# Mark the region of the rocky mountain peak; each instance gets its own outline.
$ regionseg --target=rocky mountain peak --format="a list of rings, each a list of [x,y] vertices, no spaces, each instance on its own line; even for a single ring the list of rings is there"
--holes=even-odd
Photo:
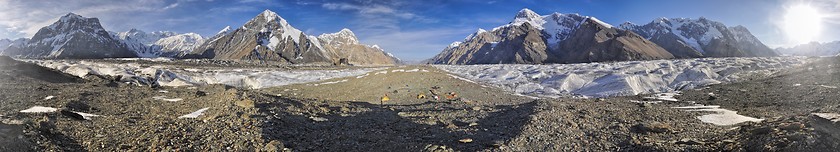
[[[128,31],[125,33],[146,33],[144,31],[137,29],[133,28]]]
[[[250,28],[254,28],[258,26],[265,26],[269,24],[278,24],[287,26],[288,24],[285,19],[284,20],[281,16],[274,12],[269,10],[265,10],[247,22],[242,26],[246,28],[246,29]],[[255,29],[258,30],[260,29]]]
[[[663,18],[656,19],[645,25],[623,24],[621,28],[633,31],[661,46],[679,58],[706,57],[754,56],[774,56],[775,53],[753,36],[746,28],[741,26],[729,27],[720,22],[715,21],[702,17],[694,19],[690,18]]]
[[[329,33],[318,36],[308,35],[290,25],[287,21],[274,12],[267,9],[247,22],[241,27],[233,31],[226,27],[215,36],[209,39],[192,51],[181,56],[188,58],[203,58],[249,60],[277,61],[292,64],[321,64],[325,63],[332,64],[342,59],[348,60],[352,64],[364,65],[373,64],[392,64],[396,63],[393,59],[387,56],[385,52],[378,48],[360,44],[354,33],[348,29],[343,29],[335,33]]]
[[[105,32],[99,22],[98,18],[86,18],[76,14],[72,13],[68,13],[67,15],[63,16],[56,22],[46,27],[48,30],[57,31],[64,31],[66,32],[78,30],[82,30],[88,32]]]
[[[343,29],[338,32],[338,33],[343,34],[353,35],[354,38],[355,36],[355,35],[350,29],[344,28]]]
[[[0,47],[10,44],[12,40],[8,39],[0,39]]]
[[[244,25],[249,25],[249,23],[262,23],[258,25],[266,26],[266,24],[279,24],[279,26],[284,27],[291,27],[287,21],[279,15],[276,13],[270,10],[267,9],[261,13]]]
[[[71,13],[69,13],[65,15],[60,18],[60,21],[66,21],[76,19],[88,19],[86,18],[85,18],[80,15],[70,12]]]
[[[268,9],[265,10],[258,15],[259,16],[265,17],[263,18],[266,20],[273,20],[277,18],[283,19],[278,15],[278,14]]]
[[[543,18],[543,17],[529,9],[525,8],[524,8],[517,13],[514,19],[514,21],[510,22],[514,25],[521,25],[524,23],[528,23],[532,26],[542,29],[542,25],[546,23],[546,22]]]
[[[103,28],[97,18],[86,18],[73,13],[68,13],[52,24],[39,30],[25,46],[11,50],[6,51],[6,55],[20,56],[26,58],[104,58],[127,57],[136,57],[135,53],[127,49],[126,45],[122,44]]]
[[[346,28],[345,28],[336,33],[322,34],[317,37],[327,43],[340,43],[357,44],[359,43],[357,38],[354,33],[350,30]]]
[[[261,13],[243,25],[240,29],[252,31],[262,33],[260,39],[264,39],[267,41],[275,37],[278,41],[283,40],[290,39],[294,41],[294,43],[301,43],[300,38],[304,35],[302,31],[291,26],[286,20],[281,17],[276,13],[269,10],[266,10]]]
[[[568,63],[606,61],[641,60],[674,58],[673,56],[663,49],[631,32],[618,29],[596,18],[577,14],[569,14],[553,13],[549,15],[541,16],[528,9],[524,9],[518,12],[513,22],[485,31],[480,29],[470,35],[462,42],[454,42],[447,46],[441,53],[430,59],[428,63],[445,64],[464,64],[533,63]]]
[[[527,8],[524,8],[518,12],[515,17],[516,20],[528,20],[539,19],[541,16],[535,12]]]
[[[633,26],[637,26],[637,24],[627,21],[628,22],[625,22],[619,25],[620,28],[625,29],[629,29],[635,27]]]

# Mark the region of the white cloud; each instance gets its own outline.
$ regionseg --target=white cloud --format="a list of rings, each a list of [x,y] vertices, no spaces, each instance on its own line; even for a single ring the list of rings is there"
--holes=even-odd
[[[325,3],[320,5],[326,9],[331,10],[352,11],[363,17],[374,18],[383,18],[396,17],[400,19],[413,19],[418,21],[427,22],[436,22],[437,20],[432,19],[425,17],[409,12],[405,11],[401,11],[395,8],[396,6],[391,5],[375,4],[360,4],[338,3]]]
[[[174,3],[172,4],[167,6],[163,8],[165,10],[174,8],[178,6],[180,4],[178,3]]]
[[[360,6],[343,3],[325,3],[321,6],[327,9],[334,10],[361,10],[361,8]]]

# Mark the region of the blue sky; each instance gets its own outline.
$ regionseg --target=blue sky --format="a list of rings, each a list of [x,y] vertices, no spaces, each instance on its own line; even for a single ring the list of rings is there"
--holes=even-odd
[[[519,10],[526,7],[544,15],[555,12],[572,13],[596,17],[610,24],[617,25],[627,21],[642,25],[660,17],[675,18],[679,17],[692,18],[705,17],[709,19],[722,22],[728,26],[743,25],[767,45],[773,47],[794,45],[779,27],[786,8],[791,5],[804,3],[812,5],[826,15],[821,35],[814,40],[823,42],[840,40],[839,18],[840,4],[834,0],[793,1],[787,0],[699,0],[695,1],[681,0],[477,0],[286,0],[279,1],[259,0],[226,1],[218,0],[137,0],[132,1],[116,0],[0,0],[0,38],[30,37],[42,27],[50,24],[66,13],[73,12],[88,17],[98,17],[108,31],[124,31],[134,28],[146,31],[194,32],[209,37],[226,26],[238,27],[264,10],[269,9],[279,14],[295,27],[311,35],[336,32],[343,28],[350,28],[365,44],[376,44],[403,59],[418,60],[428,58],[436,54],[452,41],[459,41],[479,28],[489,29],[508,23]]]

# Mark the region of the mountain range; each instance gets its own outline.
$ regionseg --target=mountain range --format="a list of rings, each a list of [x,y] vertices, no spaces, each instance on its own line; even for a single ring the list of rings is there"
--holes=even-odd
[[[198,34],[194,33],[189,33],[179,34],[174,32],[164,31],[149,32],[149,33],[136,29],[132,29],[128,31],[116,33],[117,32],[110,32],[112,36],[121,40],[123,44],[127,45],[129,49],[135,51],[138,57],[172,57],[182,55],[193,50],[198,45],[204,42],[204,38]]]
[[[3,51],[4,55],[24,57],[27,58],[54,58],[58,59],[75,58],[79,59],[102,58],[136,57],[136,54],[118,40],[113,38],[100,24],[98,18],[86,18],[76,14],[70,13],[60,18],[57,22],[42,28],[29,40],[24,44],[19,47],[9,47]]]
[[[488,31],[481,29],[459,42],[454,42],[447,47],[442,52],[425,62],[435,64],[483,64],[506,63],[531,64],[552,63],[571,63],[613,61],[642,60],[678,58],[756,56],[773,56],[777,55],[773,50],[763,44],[745,28],[741,26],[727,27],[721,23],[702,18],[696,20],[683,18],[673,19],[661,18],[644,25],[637,25],[628,22],[616,27],[601,21],[594,17],[575,14],[554,13],[542,16],[526,8],[519,11],[511,22]]]
[[[638,25],[628,22],[621,24],[621,28],[633,31],[659,45],[673,54],[678,58],[717,57],[743,57],[766,56],[773,56],[777,55],[774,51],[762,43],[755,37],[745,27],[741,26],[728,27],[724,24],[701,17],[700,19],[677,18],[660,18],[643,25]]]
[[[12,40],[8,39],[0,39],[0,54],[5,54],[5,51],[8,50],[18,50],[25,45],[26,45],[29,40],[29,38],[19,38],[17,39]]]
[[[424,62],[438,64],[486,64],[509,63],[530,64],[595,62],[709,57],[735,57],[776,56],[777,52],[817,52],[812,54],[837,54],[837,49],[823,49],[823,46],[838,46],[830,44],[811,44],[794,48],[774,50],[763,44],[743,26],[728,27],[722,23],[702,18],[697,19],[677,18],[660,18],[643,25],[626,22],[617,27],[607,24],[594,17],[575,14],[554,13],[547,15],[540,15],[526,8],[519,11],[511,22],[488,31],[480,29],[459,42],[454,42],[432,58]],[[109,32],[102,27],[97,18],[87,18],[71,13],[67,14],[51,25],[42,28],[30,39],[0,40],[0,54],[25,58],[105,58],[138,57],[204,58],[208,59],[273,61],[291,64],[306,64],[315,63],[334,64],[383,65],[400,63],[399,59],[375,45],[362,44],[351,30],[343,29],[337,32],[318,35],[309,35],[294,27],[275,12],[265,10],[238,28],[227,27],[212,37],[206,37],[193,33],[178,33],[165,31],[147,32],[135,29],[123,32]],[[787,51],[808,49],[813,51]]]
[[[346,28],[336,33],[324,34],[316,37],[308,35],[293,27],[284,19],[270,10],[266,10],[241,27],[233,30],[227,27],[214,36],[207,38],[195,33],[185,33],[181,34],[165,31],[149,32],[133,29],[123,32],[111,32],[104,29],[97,18],[88,18],[72,13],[67,14],[51,25],[43,28],[30,39],[0,40],[0,54],[24,58],[65,59],[70,58],[81,59],[140,57],[148,58],[155,57],[194,58],[276,61],[293,64],[304,64],[315,63],[334,64],[338,63],[360,65],[390,65],[400,63],[399,59],[375,45],[369,45],[361,44],[353,32]]]
[[[351,64],[369,65],[386,64],[397,64],[399,60],[375,45],[371,46],[360,44],[354,33],[348,29],[343,29],[336,33],[314,36],[308,35],[291,25],[284,19],[271,10],[266,10],[247,22],[241,27],[234,30],[227,28],[191,52],[183,57],[188,58],[202,58],[248,60],[276,61],[294,64],[307,63],[337,63],[344,58]]]
[[[781,54],[789,55],[806,56],[835,56],[840,55],[840,41],[836,41],[832,42],[828,42],[824,43],[815,42],[803,44],[788,48],[778,48],[775,50]]]

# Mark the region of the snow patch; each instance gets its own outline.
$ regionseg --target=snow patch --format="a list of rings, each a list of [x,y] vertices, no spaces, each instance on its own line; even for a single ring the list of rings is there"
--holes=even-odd
[[[828,120],[834,122],[840,122],[840,114],[834,113],[811,113],[814,115]]]
[[[476,83],[476,82],[469,79],[468,79],[454,75],[450,74],[447,74],[447,75],[456,79],[462,80],[468,82],[472,83]]]
[[[363,78],[370,75],[369,72],[368,74],[360,75],[361,76],[356,76],[357,79],[362,78]]]
[[[31,107],[31,108],[20,111],[22,113],[49,113],[59,111],[57,110],[59,109],[50,107],[36,106]]]
[[[430,72],[428,70],[422,69],[413,69],[409,70],[404,71],[406,72]]]
[[[54,98],[56,96],[48,96],[44,98],[42,99],[44,100],[49,100]]]
[[[313,85],[315,86],[324,85],[331,84],[335,84],[349,81],[346,79],[343,80],[333,81],[320,83],[316,84]]]
[[[271,37],[269,40],[269,42],[267,46],[270,50],[274,51],[276,46],[279,45],[280,41],[277,37]]]
[[[179,119],[188,118],[196,118],[202,115],[203,115],[204,112],[210,108],[203,108],[189,114],[180,116],[178,117]]]
[[[449,46],[448,44],[448,48],[454,48],[459,46],[462,42],[458,41],[454,41],[456,42],[452,42]]]
[[[657,104],[663,102],[661,101],[643,101],[631,100],[629,101],[633,103],[646,104]]]
[[[168,98],[164,96],[156,96],[154,97],[153,98],[153,99],[158,100],[173,102],[175,102],[183,100],[184,99],[178,98]]]
[[[221,30],[219,32],[218,31],[216,35],[224,35],[228,34],[228,33],[231,29],[231,27],[229,26],[227,26]]]
[[[698,112],[714,112],[711,114],[702,115],[697,117],[696,118],[706,123],[711,123],[720,126],[727,126],[745,122],[749,121],[754,122],[760,122],[764,120],[751,117],[740,115],[735,111],[730,110],[726,109],[721,109],[720,106],[714,106],[694,105],[696,106],[677,107],[673,107],[679,109],[688,109],[685,111]]]
[[[834,89],[839,88],[835,86],[823,85],[819,85],[822,87],[827,88]]]
[[[679,92],[673,92],[671,93],[662,93],[654,94],[653,96],[649,97],[644,97],[644,99],[649,99],[665,101],[669,101],[673,102],[680,101],[673,96],[680,95]]]
[[[309,119],[313,120],[314,121],[319,122],[328,121],[328,119],[321,117],[310,116]]]
[[[91,117],[100,117],[100,115],[91,114],[87,113],[79,112],[71,111],[69,112],[75,113],[83,117],[83,119],[90,120],[93,118]]]
[[[613,26],[602,21],[594,17],[589,17],[589,19],[594,21],[599,24],[608,28],[613,28]]]

